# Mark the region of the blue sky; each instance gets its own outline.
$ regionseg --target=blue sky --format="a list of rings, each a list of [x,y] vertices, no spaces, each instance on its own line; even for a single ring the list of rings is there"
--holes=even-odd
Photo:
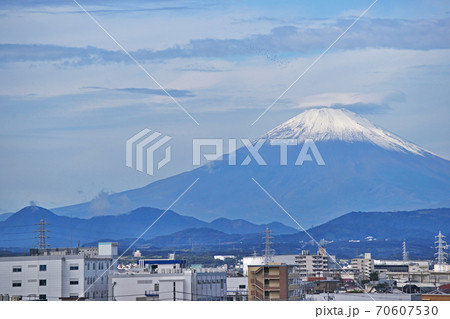
[[[450,158],[449,102],[450,42],[450,3],[446,1],[380,1],[264,116],[254,126],[249,125],[320,55],[373,1],[130,1],[79,1],[119,43],[131,53],[199,122],[199,127],[140,69],[119,48],[72,0],[56,1],[1,1],[0,11],[0,212],[15,211],[32,201],[49,208],[90,200],[105,192],[116,192],[145,185],[156,180],[190,169],[190,146],[192,137],[257,137],[309,107],[339,105],[352,108],[377,124],[441,156]],[[152,177],[124,166],[124,146],[127,139],[145,127],[173,136],[174,160]]]

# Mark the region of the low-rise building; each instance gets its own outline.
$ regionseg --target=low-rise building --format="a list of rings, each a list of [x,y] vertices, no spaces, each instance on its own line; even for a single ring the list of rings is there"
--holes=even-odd
[[[248,277],[227,277],[227,300],[230,301],[244,301],[248,300]]]
[[[117,257],[117,243],[99,243],[98,247],[78,248],[30,249],[30,256],[0,257],[0,295],[6,295],[15,300],[62,300],[73,299],[108,300],[108,280],[110,269],[116,268],[114,262]]]
[[[167,259],[145,259],[139,260],[139,268],[125,271],[117,271],[110,275],[109,286],[109,292],[110,300],[123,301],[170,301],[193,300],[226,300],[227,292],[226,272],[219,269],[213,268],[186,269],[186,262],[183,260],[176,260],[173,254]]]

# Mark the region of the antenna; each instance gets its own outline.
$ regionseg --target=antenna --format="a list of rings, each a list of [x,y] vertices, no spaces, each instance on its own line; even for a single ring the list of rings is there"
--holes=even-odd
[[[402,251],[403,261],[408,261],[408,253],[406,249],[406,241],[403,241],[402,247]]]
[[[272,245],[271,239],[273,239],[273,237],[271,235],[272,231],[270,230],[268,226],[267,226],[266,230],[263,233],[266,235],[262,238],[265,239],[264,259],[264,264],[266,265],[271,264],[269,263],[273,261],[273,258],[272,258],[275,252],[271,247]]]
[[[40,222],[35,224],[39,226],[39,229],[34,232],[39,233],[39,235],[35,237],[38,239],[39,239],[39,244],[37,245],[39,249],[44,249],[50,246],[47,244],[46,243],[46,239],[50,237],[46,235],[49,230],[46,230],[46,225],[49,225],[49,223],[45,222],[45,221],[42,215],[41,218]]]
[[[439,231],[439,235],[435,236],[436,241],[435,241],[437,252],[435,253],[436,259],[438,265],[445,265],[447,260],[448,253],[444,252],[446,251],[444,250],[448,248],[447,242],[444,240],[446,236],[442,235],[441,231]]]

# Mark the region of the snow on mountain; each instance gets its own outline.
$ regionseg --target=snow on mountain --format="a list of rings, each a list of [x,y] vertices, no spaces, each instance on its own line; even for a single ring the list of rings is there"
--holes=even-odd
[[[347,110],[325,109],[312,109],[304,112],[267,133],[264,138],[295,138],[301,141],[313,139],[326,165],[319,166],[315,161],[307,161],[297,166],[295,161],[303,145],[299,144],[288,148],[287,165],[280,165],[280,146],[264,143],[258,151],[268,165],[258,165],[254,159],[247,165],[240,165],[249,154],[245,146],[236,151],[237,165],[230,166],[226,155],[223,160],[214,161],[205,166],[158,181],[141,188],[114,194],[108,196],[108,214],[118,214],[140,207],[147,206],[165,209],[198,177],[198,182],[176,205],[175,209],[183,214],[209,221],[221,217],[232,219],[244,218],[255,223],[279,221],[295,227],[287,215],[254,183],[255,179],[293,216],[303,225],[307,226],[320,224],[350,211],[371,211],[410,210],[424,208],[450,207],[450,161],[437,156],[376,126],[369,121]],[[88,217],[91,203],[87,203],[54,209],[56,213],[68,216]],[[126,198],[127,207],[123,205]]]
[[[424,155],[427,151],[375,125],[368,120],[350,111],[343,109],[320,108],[308,110],[280,125],[268,132],[264,137],[270,139],[297,139],[299,143],[311,138],[314,142],[335,140],[349,142],[369,142],[379,146],[385,149],[405,152],[406,151],[414,153],[418,155]]]

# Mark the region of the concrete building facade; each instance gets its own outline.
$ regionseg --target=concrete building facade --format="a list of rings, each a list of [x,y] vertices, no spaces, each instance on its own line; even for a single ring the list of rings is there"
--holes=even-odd
[[[108,300],[108,285],[109,267],[113,268],[114,258],[117,258],[117,243],[99,243],[99,247],[58,249],[32,249],[29,256],[4,257],[0,258],[0,295],[7,295],[13,300],[62,300],[71,299]]]
[[[298,272],[301,277],[315,276],[319,277],[323,275],[324,272],[329,270],[330,266],[334,264],[332,256],[327,255],[325,248],[321,247],[316,254],[310,254],[309,250],[303,250],[300,255],[295,257],[295,262],[298,266]]]
[[[248,277],[227,277],[227,300],[230,301],[244,301],[248,300]]]
[[[119,301],[151,300],[154,301],[185,301],[189,300],[206,301],[213,301],[226,300],[226,273],[208,269],[193,270],[189,269],[178,269],[176,270],[167,270],[163,272],[165,273],[141,271],[118,273],[110,274],[109,291],[110,300]]]
[[[117,271],[110,275],[109,284],[109,292],[110,300],[125,301],[144,300],[159,301],[204,300],[226,300],[227,287],[226,276],[226,272],[213,268],[186,269],[186,262],[183,260],[176,260],[174,254],[170,254],[168,259],[141,259],[138,264],[138,268],[124,271]]]
[[[355,258],[351,260],[351,268],[359,274],[359,278],[362,280],[369,280],[370,276],[370,273],[374,272],[375,268],[374,265],[375,265],[370,253],[365,253],[363,258]]]
[[[248,300],[272,301],[285,300],[299,300],[300,294],[299,276],[295,265],[279,264],[272,263],[268,265],[249,265],[248,268],[248,295]]]

